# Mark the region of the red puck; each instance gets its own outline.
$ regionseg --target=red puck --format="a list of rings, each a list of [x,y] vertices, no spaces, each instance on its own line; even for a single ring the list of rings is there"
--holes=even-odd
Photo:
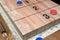
[[[52,9],[50,12],[51,14],[56,15],[57,14],[57,10],[56,9]]]

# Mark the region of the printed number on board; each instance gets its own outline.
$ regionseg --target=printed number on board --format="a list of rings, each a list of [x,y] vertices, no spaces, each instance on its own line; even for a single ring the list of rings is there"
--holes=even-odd
[[[32,7],[36,10],[40,9],[36,6],[34,6]]]
[[[43,16],[47,19],[48,19],[50,18],[51,17],[46,14],[43,14]]]

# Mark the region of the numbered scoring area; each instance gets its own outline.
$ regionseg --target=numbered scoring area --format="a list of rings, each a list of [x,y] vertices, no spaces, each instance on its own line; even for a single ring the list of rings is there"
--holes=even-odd
[[[53,6],[57,5],[57,4],[53,2],[48,0],[49,1],[43,0],[32,0],[34,1],[30,0],[23,0],[19,2],[18,1],[20,0],[6,0],[2,1],[2,3],[7,11],[12,11],[17,9],[24,8],[27,6],[29,6],[31,8],[36,8],[36,7],[37,5],[41,7],[42,8],[43,8],[44,11],[46,8],[43,7],[48,7],[47,8],[47,9],[53,7]],[[36,9],[36,10],[37,10],[38,9]],[[41,11],[42,11],[43,10],[41,10]]]
[[[18,5],[18,4],[16,4],[17,0],[4,0],[2,3],[6,11],[7,10],[8,14],[12,18],[13,21],[16,24],[17,27],[20,31],[22,33],[22,35],[25,35],[37,29],[41,28],[41,27],[44,27],[46,25],[52,22],[54,22],[56,20],[60,19],[60,13],[59,13],[60,7],[59,6],[56,6],[57,4],[51,1],[43,1],[43,0],[38,0],[36,1],[36,0],[34,0],[32,1],[32,0],[30,0],[28,1],[28,0],[24,0],[22,1],[23,3],[22,5]],[[46,10],[46,9],[51,8],[49,10]],[[52,8],[53,6],[54,8]],[[54,9],[52,10],[52,9]],[[44,11],[45,10],[45,11]]]
[[[60,18],[60,11],[59,13],[60,8],[59,10],[60,6],[53,8],[45,11],[40,13],[35,14],[31,16],[29,16],[23,19],[16,21],[15,22],[18,28],[22,33],[24,35],[34,30],[38,29],[50,23],[56,21],[54,20],[59,20]],[[54,9],[58,12],[56,13],[55,11],[55,14],[51,13],[51,11],[49,11],[53,9]],[[54,13],[54,10],[53,11]],[[48,25],[48,26],[49,26],[50,25]]]

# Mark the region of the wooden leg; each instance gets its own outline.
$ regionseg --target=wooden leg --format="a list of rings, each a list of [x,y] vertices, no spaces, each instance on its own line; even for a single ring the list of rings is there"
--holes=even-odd
[[[3,18],[2,17],[1,15],[0,17],[0,21],[2,26],[0,26],[1,30],[0,28],[0,33],[4,35],[4,38],[1,39],[3,39],[6,38],[4,39],[8,38],[8,40],[13,40],[14,38],[11,32],[5,22]],[[0,39],[2,36],[1,34]]]
[[[1,33],[0,34],[0,40],[5,40]]]

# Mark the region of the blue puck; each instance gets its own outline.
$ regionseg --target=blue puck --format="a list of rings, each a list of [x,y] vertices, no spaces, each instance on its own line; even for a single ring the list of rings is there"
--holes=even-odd
[[[17,1],[18,6],[19,5],[22,5],[24,3],[21,1]]]
[[[36,40],[43,40],[43,38],[39,37],[37,37]]]

